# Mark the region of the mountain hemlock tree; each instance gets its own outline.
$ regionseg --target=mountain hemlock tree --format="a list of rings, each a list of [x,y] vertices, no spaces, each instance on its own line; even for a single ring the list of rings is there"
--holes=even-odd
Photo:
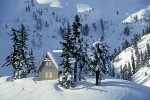
[[[136,42],[134,45],[136,60],[136,69],[135,70],[136,72],[140,69],[141,65],[141,60],[139,59],[141,59],[140,55],[137,44]]]
[[[133,53],[131,57],[132,67],[132,71],[133,75],[136,73],[136,69],[135,66],[136,68],[135,63],[135,59],[133,55]]]
[[[74,66],[74,81],[78,80],[77,79],[77,75],[78,75],[77,71],[77,67],[79,62],[80,57],[78,56],[80,55],[78,51],[79,51],[80,46],[79,42],[81,41],[80,38],[80,33],[81,29],[80,31],[81,27],[80,19],[77,14],[75,17],[75,19],[72,26],[73,30],[72,40],[71,38],[72,42],[73,40],[74,46],[72,47],[73,51],[72,49],[72,55],[75,61]]]
[[[128,78],[126,79],[131,80],[132,73],[131,69],[131,65],[129,61],[127,67],[128,65]]]
[[[87,69],[89,59],[88,58],[87,51],[88,45],[84,42],[83,41],[83,37],[81,40],[80,38],[79,45],[80,43],[78,53],[78,57],[79,61],[78,59],[79,72],[78,77],[80,82],[83,78],[85,81],[85,79],[82,75],[83,70],[84,71],[87,72],[88,68]]]
[[[106,43],[104,43],[104,41],[99,40],[99,41],[93,44],[92,50],[93,54],[92,55],[92,59],[93,61],[96,74],[96,85],[99,86],[100,84],[100,82],[102,78],[102,76],[101,78],[102,74],[106,74],[108,70],[109,71],[110,70],[109,66],[106,65],[109,63],[109,59],[108,48],[107,50],[108,47]]]
[[[7,65],[6,66],[12,65],[13,67],[13,78],[16,79],[20,78],[20,72],[19,68],[20,64],[20,59],[18,58],[20,58],[19,43],[18,36],[15,29],[12,28],[12,32],[14,33],[11,34],[12,38],[11,40],[13,41],[13,50],[10,55],[7,56],[6,61],[6,62],[3,66]]]
[[[74,87],[73,75],[72,62],[71,63],[72,55],[71,56],[72,48],[72,41],[71,36],[72,38],[71,28],[69,24],[68,22],[67,27],[64,33],[63,38],[63,42],[61,42],[62,48],[62,52],[63,50],[61,57],[63,57],[63,62],[62,60],[60,65],[63,66],[64,70],[63,71],[63,75],[59,80],[60,85],[64,87],[65,88],[69,88]]]
[[[123,69],[121,64],[120,66],[120,79],[123,79],[124,74],[123,76]]]
[[[6,62],[3,66],[7,65],[6,66],[12,65],[13,67],[13,78],[16,79],[25,78],[30,71],[28,71],[29,67],[27,63],[28,59],[27,58],[28,53],[27,55],[27,51],[28,52],[26,41],[27,43],[28,37],[27,39],[28,35],[25,29],[24,25],[21,25],[21,29],[20,30],[16,30],[12,28],[13,35],[12,33],[11,37],[12,35],[13,46],[13,50],[9,56],[7,56],[6,61]]]
[[[147,57],[146,62],[146,66],[149,66],[150,54],[150,46],[147,42],[146,46],[147,48]]]
[[[111,76],[114,77],[115,77],[115,70],[114,66],[112,66],[111,71]]]
[[[27,56],[27,64],[28,68],[27,66],[27,72],[30,73],[37,73],[36,66],[35,65],[35,61],[34,63],[35,59],[35,58],[33,54],[33,49],[31,49],[31,50]]]
[[[19,36],[19,41],[20,47],[19,45],[20,53],[20,59],[21,65],[20,66],[22,69],[22,77],[21,75],[22,78],[27,76],[28,72],[27,70],[29,66],[27,66],[27,64],[28,60],[27,57],[28,53],[27,55],[28,49],[27,47],[28,35],[23,24],[22,23],[21,28],[18,32],[19,33],[18,38]]]
[[[88,24],[86,24],[83,26],[82,27],[81,31],[84,36],[88,36],[89,34],[89,28]]]

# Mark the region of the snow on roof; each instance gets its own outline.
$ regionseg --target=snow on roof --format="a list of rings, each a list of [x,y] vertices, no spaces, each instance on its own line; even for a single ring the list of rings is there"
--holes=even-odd
[[[53,53],[58,52],[62,52],[62,50],[53,50]]]
[[[51,52],[47,52],[47,54],[51,59],[55,65],[57,69],[62,70],[62,66],[60,66],[61,62],[63,59],[63,58],[59,56],[61,56],[61,52],[57,52],[59,51],[55,52],[53,50],[52,54]],[[56,50],[55,49],[55,51],[56,51]]]

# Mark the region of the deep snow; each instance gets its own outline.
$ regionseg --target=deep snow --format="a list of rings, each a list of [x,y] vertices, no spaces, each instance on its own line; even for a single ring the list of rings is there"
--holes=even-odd
[[[71,90],[67,90],[59,88],[57,80],[42,81],[38,81],[34,78],[29,78],[16,80],[14,81],[9,77],[4,77],[0,78],[0,100],[61,100],[59,99],[64,100],[149,100],[150,98],[149,92],[150,94],[150,88],[127,81],[117,79],[107,78],[104,80],[102,80],[102,86],[95,86],[95,78],[87,78],[87,81],[81,82],[80,81],[78,85],[75,89]]]

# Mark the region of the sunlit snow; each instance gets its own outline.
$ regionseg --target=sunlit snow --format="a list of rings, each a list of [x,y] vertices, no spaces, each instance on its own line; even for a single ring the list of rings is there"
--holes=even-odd
[[[86,12],[92,10],[92,8],[87,4],[77,4],[77,11],[80,12]]]
[[[50,7],[55,7],[62,8],[61,4],[59,0],[35,0],[39,3],[46,4],[50,4]]]

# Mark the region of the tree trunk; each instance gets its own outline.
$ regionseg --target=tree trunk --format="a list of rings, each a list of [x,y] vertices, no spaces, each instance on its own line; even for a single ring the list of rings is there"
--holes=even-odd
[[[81,81],[81,78],[82,70],[84,68],[80,67],[79,77],[79,81]]]
[[[74,72],[74,82],[76,82],[77,78],[77,63],[75,61]]]
[[[98,69],[96,72],[96,86],[99,86],[99,77],[100,71]]]

